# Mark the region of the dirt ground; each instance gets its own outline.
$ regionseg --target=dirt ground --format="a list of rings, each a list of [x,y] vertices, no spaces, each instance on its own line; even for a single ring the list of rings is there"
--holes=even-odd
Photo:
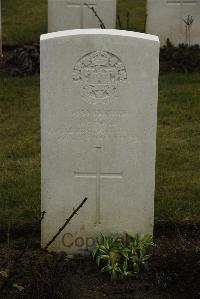
[[[40,64],[40,53],[39,44],[32,44],[34,45],[14,46],[7,46],[3,48],[3,54],[0,58],[0,75],[15,76],[23,76],[30,75],[39,74]]]
[[[14,47],[9,47],[11,48],[6,48],[4,52],[3,50],[3,54],[0,58],[0,75],[10,75],[12,74],[12,70],[16,67],[13,64],[9,63],[9,60],[12,58],[14,50]]]
[[[18,232],[10,232],[15,236],[15,240],[11,244],[9,249],[2,237],[0,260],[0,271],[6,271],[9,276],[0,279],[0,298],[25,298],[29,299],[42,298],[53,298],[51,299],[68,298],[82,299],[89,298],[94,299],[111,298],[200,298],[200,240],[199,225],[182,225],[160,224],[155,226],[155,242],[157,246],[155,248],[149,264],[149,271],[142,273],[138,279],[132,278],[123,281],[111,282],[109,276],[100,272],[92,257],[84,258],[82,257],[70,258],[64,253],[49,253],[44,251],[39,248],[39,229],[35,235],[35,240],[31,237],[32,243],[24,248],[25,240],[30,233],[28,229],[20,231],[22,235]]]

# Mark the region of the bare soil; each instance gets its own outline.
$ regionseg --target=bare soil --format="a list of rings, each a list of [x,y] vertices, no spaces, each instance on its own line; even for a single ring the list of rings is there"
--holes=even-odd
[[[12,46],[8,46],[3,48],[3,53],[1,57],[0,58],[0,75],[17,76],[23,76],[30,75],[39,74],[40,68],[40,51],[39,44],[32,44],[34,45]]]
[[[68,298],[83,299],[90,298],[94,299],[111,298],[191,298],[200,298],[200,241],[199,224],[189,224],[185,225],[175,224],[159,224],[155,226],[155,242],[157,246],[155,248],[149,264],[149,271],[142,273],[138,279],[132,278],[123,281],[111,282],[109,276],[100,272],[92,257],[84,258],[82,257],[70,258],[64,253],[49,253],[40,249],[38,238],[39,229],[35,231],[35,236],[30,237],[32,241],[28,248],[22,248],[25,241],[22,237],[19,232],[11,231],[11,235],[15,235],[15,240],[11,241],[10,250],[5,243],[1,243],[0,266],[0,271],[7,271],[8,277],[0,280],[0,298],[25,298],[29,299],[42,298]],[[27,240],[30,235],[32,228],[20,231]]]

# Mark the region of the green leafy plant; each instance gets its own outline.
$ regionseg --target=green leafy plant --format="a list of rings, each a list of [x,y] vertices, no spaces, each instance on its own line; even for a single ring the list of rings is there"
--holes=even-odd
[[[144,269],[148,269],[148,261],[151,255],[148,253],[150,249],[154,244],[151,235],[140,235],[138,234],[134,236],[126,235],[125,239],[121,238],[116,235],[103,236],[101,243],[97,244],[92,254],[97,263],[97,265],[101,268],[101,272],[107,272],[111,275],[111,280],[123,279],[129,277],[138,277],[139,273]]]

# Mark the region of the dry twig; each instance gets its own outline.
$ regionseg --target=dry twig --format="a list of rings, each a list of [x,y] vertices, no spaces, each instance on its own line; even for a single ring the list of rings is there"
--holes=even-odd
[[[97,13],[94,7],[86,3],[83,4],[88,7],[93,13],[95,16],[99,21],[101,29],[106,29],[106,27],[104,23]]]
[[[50,245],[51,245],[64,229],[69,223],[74,216],[76,215],[80,208],[84,205],[87,200],[87,198],[84,198],[84,199],[81,203],[77,208],[73,210],[73,212],[70,216],[65,222],[62,226],[49,242],[48,242],[44,248],[46,251]]]

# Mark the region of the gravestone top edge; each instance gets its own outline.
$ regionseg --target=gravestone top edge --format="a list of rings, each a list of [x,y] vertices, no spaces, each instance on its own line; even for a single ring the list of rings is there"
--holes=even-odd
[[[105,35],[120,36],[136,38],[146,40],[157,42],[159,43],[159,39],[158,36],[137,32],[123,30],[111,29],[73,29],[71,30],[67,30],[55,32],[44,34],[40,36],[40,41],[41,41],[58,38],[63,37],[81,35]]]

